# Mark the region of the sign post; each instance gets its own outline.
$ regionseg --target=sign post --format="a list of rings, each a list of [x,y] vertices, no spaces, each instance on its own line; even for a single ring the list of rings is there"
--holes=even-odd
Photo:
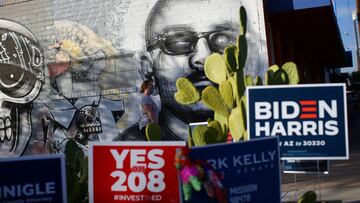
[[[175,165],[175,158],[176,150],[185,146],[185,142],[113,142],[109,143],[90,143],[89,150],[89,195],[90,203],[101,203],[106,202],[108,203],[135,202],[179,203],[180,199],[180,194],[177,172]]]
[[[247,89],[248,121],[248,128],[250,139],[254,139],[263,137],[280,136],[280,141],[281,159],[285,160],[289,159],[300,160],[343,160],[349,158],[347,117],[345,84],[318,84],[316,85],[302,85],[251,87]]]

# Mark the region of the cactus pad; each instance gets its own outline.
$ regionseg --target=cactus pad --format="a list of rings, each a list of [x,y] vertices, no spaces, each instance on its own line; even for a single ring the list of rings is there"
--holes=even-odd
[[[221,95],[223,99],[229,108],[234,108],[234,104],[235,100],[233,94],[233,89],[230,81],[229,80],[225,80],[227,81],[224,81],[220,84],[219,89]]]
[[[207,86],[202,92],[202,101],[210,108],[214,111],[226,117],[229,115],[228,109],[226,104],[225,103],[222,99],[220,94],[216,87],[212,86]]]
[[[241,5],[240,10],[240,35],[244,35],[246,34],[247,24],[247,18],[246,9],[242,6]]]
[[[238,51],[238,55],[237,59],[238,59],[237,63],[238,65],[238,69],[243,69],[245,66],[247,56],[248,48],[247,41],[245,35],[239,35],[237,41]]]
[[[208,127],[210,127],[214,128],[217,132],[218,133],[217,136],[217,142],[222,142],[226,141],[226,136],[223,135],[225,135],[222,130],[222,128],[220,122],[219,122],[215,120],[213,121],[211,121],[208,125]]]
[[[246,75],[245,78],[245,85],[248,86],[252,86],[253,85],[253,81],[251,76],[250,75]]]
[[[196,126],[193,130],[193,140],[195,145],[198,146],[202,146],[204,145],[216,143],[218,134],[216,130],[214,128],[205,126]]]
[[[236,71],[238,67],[237,66],[237,61],[238,53],[237,46],[233,45],[229,45],[231,46],[227,46],[224,51],[224,59],[226,63],[228,72],[231,73],[235,72]]]
[[[274,80],[274,76],[276,72],[280,69],[277,65],[273,65],[269,67],[266,73],[265,78],[265,84],[268,85],[273,85],[275,84]]]
[[[187,141],[188,147],[190,147],[195,146],[195,145],[192,138],[192,132],[190,126],[188,128],[188,137]]]
[[[147,125],[145,130],[147,139],[149,141],[160,141],[161,139],[161,130],[159,125],[155,123],[151,123]]]
[[[224,116],[222,116],[222,115],[215,112],[214,117],[214,119],[220,123],[221,125],[222,130],[224,135],[227,135],[228,129],[228,118]]]
[[[237,104],[238,104],[241,98],[244,94],[245,90],[245,83],[244,78],[243,71],[237,71],[234,75],[234,76],[229,79],[233,88],[233,93]]]
[[[178,78],[176,82],[176,85],[178,92],[176,92],[174,96],[176,101],[181,104],[185,105],[194,104],[200,100],[200,95],[196,88],[194,86],[188,79],[181,77],[182,78]]]
[[[317,196],[315,192],[313,191],[309,191],[305,193],[300,197],[300,200],[299,198],[298,203],[315,203],[317,198]]]
[[[226,76],[227,68],[225,60],[223,58],[220,54],[216,53],[213,54],[206,58],[204,68],[206,77],[213,82],[219,84],[223,81],[226,80]]]
[[[289,84],[289,78],[287,74],[283,69],[279,69],[279,70],[275,72],[273,79],[274,84],[278,85],[282,85]]]
[[[244,134],[244,132],[246,129],[245,121],[246,119],[246,113],[242,107],[243,106],[238,106],[237,108],[233,109],[229,117],[229,125],[230,131],[232,136],[235,141],[238,141],[243,138]]]
[[[287,73],[289,80],[289,84],[298,84],[299,82],[299,77],[296,64],[292,62],[288,62],[284,64],[283,63],[282,69]]]
[[[263,84],[262,78],[258,76],[255,78],[255,85],[258,86],[262,86]]]

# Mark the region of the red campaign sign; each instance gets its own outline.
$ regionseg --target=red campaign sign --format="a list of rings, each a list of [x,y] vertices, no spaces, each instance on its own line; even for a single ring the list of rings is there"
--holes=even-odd
[[[89,150],[89,191],[90,203],[105,203],[140,202],[175,203],[180,203],[179,183],[176,168],[174,163],[176,150],[185,146],[185,142],[112,142],[110,143],[90,143]]]

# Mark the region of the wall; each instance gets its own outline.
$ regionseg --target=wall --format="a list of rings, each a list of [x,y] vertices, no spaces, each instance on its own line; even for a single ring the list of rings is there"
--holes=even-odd
[[[17,29],[17,23],[21,24],[31,32],[38,41],[36,46],[29,43],[22,46],[23,50],[27,47],[38,47],[44,50],[42,54],[31,54],[29,50],[24,64],[16,57],[21,55],[13,44],[3,41],[5,48],[13,54],[10,58],[15,62],[6,63],[0,60],[0,69],[14,72],[15,76],[22,76],[18,92],[29,90],[29,95],[7,95],[8,86],[0,84],[1,95],[0,128],[0,156],[14,156],[38,153],[51,153],[63,151],[66,140],[73,139],[85,147],[89,141],[145,140],[138,127],[141,96],[138,89],[143,80],[150,79],[155,80],[155,91],[152,97],[160,108],[160,124],[163,130],[163,140],[173,140],[186,139],[188,122],[203,121],[212,114],[203,104],[187,107],[174,103],[175,82],[177,77],[187,77],[194,82],[199,90],[209,83],[204,77],[203,68],[205,58],[211,53],[222,50],[227,43],[235,43],[239,28],[238,11],[241,4],[246,7],[248,15],[248,36],[249,51],[245,71],[253,76],[263,75],[268,66],[267,53],[262,0],[227,0],[223,1],[213,0],[173,0],[169,1],[143,0],[35,0],[8,2],[0,7],[0,17],[16,23],[1,33],[19,32],[19,36],[29,37],[24,29]],[[2,70],[0,77],[12,81],[14,74]],[[42,62],[39,70],[25,65],[36,60]],[[18,68],[7,68],[9,64]],[[11,124],[7,125],[9,118]],[[22,79],[27,75],[27,80]]]

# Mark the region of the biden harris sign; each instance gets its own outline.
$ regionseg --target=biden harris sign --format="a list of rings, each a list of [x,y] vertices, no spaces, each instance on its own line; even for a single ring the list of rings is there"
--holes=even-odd
[[[248,131],[251,139],[273,136],[279,136],[281,156],[282,159],[312,160],[349,159],[348,140],[347,116],[345,88],[345,84],[321,84],[319,85],[274,86],[262,87],[251,87],[247,89],[248,121]]]

